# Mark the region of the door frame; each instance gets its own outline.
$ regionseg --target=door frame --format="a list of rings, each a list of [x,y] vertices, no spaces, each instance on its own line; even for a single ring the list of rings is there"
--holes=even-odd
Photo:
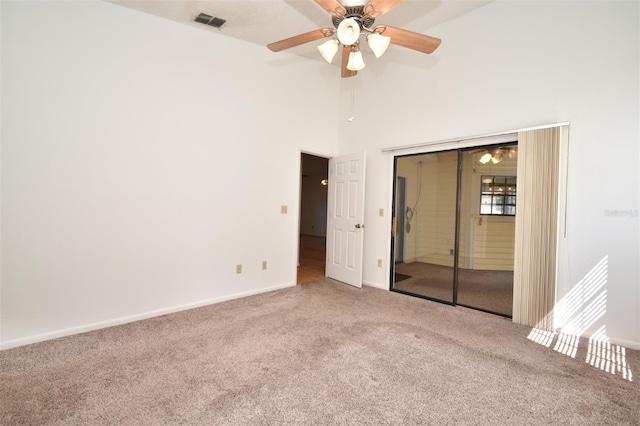
[[[492,146],[498,146],[511,143],[518,140],[518,132],[506,132],[492,136],[483,136],[472,138],[451,140],[424,145],[409,147],[402,149],[390,150],[390,178],[392,183],[391,188],[389,204],[390,211],[394,212],[391,218],[395,217],[395,202],[397,167],[397,158],[402,157],[436,153],[446,151],[458,151],[458,156],[462,150]],[[388,250],[389,268],[387,288],[390,291],[396,291],[403,293],[402,291],[394,290],[393,287],[395,272],[395,258],[394,247],[396,238],[390,231]],[[460,183],[458,177],[456,185],[456,214],[454,260],[454,275],[457,275],[459,245],[459,218],[460,210],[458,205],[460,196]],[[457,307],[457,276],[456,276],[453,283],[454,289],[452,303],[445,301],[432,299],[426,296],[414,295],[414,296],[452,305]],[[458,168],[461,167],[460,158],[458,160]]]
[[[298,224],[295,237],[295,254],[294,269],[295,285],[297,285],[297,273],[300,262],[300,240],[301,220],[302,186],[302,155],[305,154],[330,160],[341,156],[333,155],[312,150],[301,149],[298,158],[298,174],[299,178],[298,183]],[[362,167],[366,167],[366,151],[362,151],[364,163]],[[363,204],[362,211],[362,223],[364,223],[364,210],[367,206]],[[326,255],[325,256],[325,277],[326,275],[327,265],[328,259]],[[327,213],[327,234],[328,232],[329,215]],[[364,269],[364,257],[361,261],[361,268]],[[325,254],[328,254],[329,252],[328,248],[325,245]],[[364,230],[360,230],[362,233],[362,239],[364,239]],[[328,163],[327,178],[330,172]],[[329,205],[329,200],[327,200],[327,210]]]

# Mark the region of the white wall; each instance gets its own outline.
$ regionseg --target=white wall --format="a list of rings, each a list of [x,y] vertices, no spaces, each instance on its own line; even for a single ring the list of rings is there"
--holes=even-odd
[[[639,198],[640,36],[639,31],[639,2],[497,1],[464,16],[423,32],[443,38],[442,46],[430,57],[392,46],[381,59],[365,56],[366,67],[359,75],[356,84],[356,120],[349,122],[352,82],[343,82],[340,118],[340,153],[367,150],[367,176],[364,281],[377,286],[388,287],[390,217],[378,218],[377,211],[383,206],[387,212],[391,204],[391,154],[380,152],[382,148],[511,130],[543,124],[568,121],[570,126],[566,239],[560,261],[559,300],[584,283],[583,279],[603,258],[608,257],[606,289],[607,312],[584,332],[589,334],[602,329],[612,341],[640,349]],[[629,212],[634,216],[607,216],[607,211]],[[385,259],[384,268],[377,268],[377,258]],[[586,313],[586,299],[581,313]]]
[[[103,2],[2,2],[2,205],[1,348],[5,348],[237,296],[293,285],[296,278],[300,150],[334,153],[338,128],[317,124],[334,121],[339,84],[334,68],[300,58],[285,61],[261,47]],[[235,264],[243,263],[243,274],[235,275]],[[280,205],[289,205],[289,214],[280,214]],[[268,260],[268,270],[260,271],[261,261]]]

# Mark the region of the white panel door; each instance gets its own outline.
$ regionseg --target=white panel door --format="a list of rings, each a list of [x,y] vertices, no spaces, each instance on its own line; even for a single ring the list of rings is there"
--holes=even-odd
[[[327,228],[327,243],[326,276],[360,288],[362,284],[362,265],[364,226],[365,152],[355,154],[333,158],[329,160],[329,176]]]

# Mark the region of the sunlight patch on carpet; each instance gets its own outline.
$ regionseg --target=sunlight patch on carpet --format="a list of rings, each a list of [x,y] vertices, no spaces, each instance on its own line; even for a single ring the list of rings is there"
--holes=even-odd
[[[553,341],[555,336],[555,332],[534,328],[533,327],[528,337],[528,339],[546,347],[550,347],[550,346]]]
[[[631,370],[627,363],[626,356],[626,348],[619,345],[611,344],[606,334],[605,326],[602,326],[589,340],[587,357],[586,358],[586,363],[603,371],[613,374],[620,373],[625,380],[633,381],[633,375]]]
[[[554,345],[554,350],[575,359],[576,356],[580,339],[578,335],[563,333],[562,332],[558,334],[558,338],[555,347]]]
[[[607,310],[608,256],[604,256],[562,299],[557,302],[555,307],[529,334],[528,339],[549,348],[555,340],[554,350],[565,355],[576,358],[582,336],[595,326],[597,322],[603,318]],[[605,372],[621,375],[624,380],[633,381],[633,374],[626,360],[626,348],[611,343],[606,333],[606,323],[588,338],[586,363]],[[550,331],[543,329],[550,324],[555,324],[556,331]]]

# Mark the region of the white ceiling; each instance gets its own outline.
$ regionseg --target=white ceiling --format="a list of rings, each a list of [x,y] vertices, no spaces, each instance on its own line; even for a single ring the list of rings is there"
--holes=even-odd
[[[312,0],[128,0],[106,0],[112,3],[162,17],[210,32],[214,35],[222,35],[265,46],[269,43],[321,28],[332,27],[330,15]],[[436,25],[469,12],[494,0],[406,0],[386,14],[376,20],[376,24],[386,24],[437,37],[437,34],[430,34],[427,30]],[[317,42],[312,42],[289,50],[290,53],[318,60],[322,60],[316,49]],[[200,12],[227,20],[223,27],[219,29],[193,21]],[[358,0],[346,0],[342,3],[358,3]],[[400,47],[395,47],[413,54],[419,54]]]

